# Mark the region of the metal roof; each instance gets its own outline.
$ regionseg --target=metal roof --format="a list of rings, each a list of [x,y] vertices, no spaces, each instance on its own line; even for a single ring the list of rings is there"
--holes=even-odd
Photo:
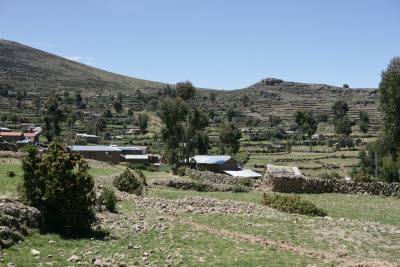
[[[125,150],[126,151],[138,151],[138,150],[142,151],[145,149],[141,149],[137,147],[117,147],[117,149],[119,149],[123,151]]]
[[[32,142],[29,140],[21,140],[16,142],[18,144],[27,144]]]
[[[95,135],[81,134],[76,134],[76,136],[85,137],[91,137],[96,138],[99,137]]]
[[[201,155],[197,155],[199,156],[194,156],[193,159],[199,164],[222,164],[232,158],[229,156],[219,156]]]
[[[261,177],[262,175],[249,169],[240,169],[236,170],[224,170],[222,171],[232,176],[241,177]]]
[[[125,155],[125,157],[124,155],[125,159],[129,160],[130,159],[146,159],[146,160],[150,157],[147,155]]]
[[[94,151],[92,152],[99,151],[105,151],[109,152],[114,151],[122,151],[114,147],[106,146],[76,146],[74,145],[72,149],[72,151]]]

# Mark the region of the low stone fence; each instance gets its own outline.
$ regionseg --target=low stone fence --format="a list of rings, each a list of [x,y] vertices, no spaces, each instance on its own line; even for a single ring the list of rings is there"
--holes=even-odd
[[[225,174],[221,174],[208,171],[200,171],[188,168],[185,171],[185,175],[188,176],[198,177],[199,179],[210,183],[223,184],[232,185],[236,185],[239,181],[239,180],[244,178],[242,178],[236,177]]]
[[[355,194],[364,194],[388,196],[397,196],[400,191],[400,183],[384,183],[380,182],[374,183],[365,183],[342,180],[336,180],[314,179],[300,177],[292,178],[287,178],[283,177],[277,178],[265,178],[264,182],[270,187],[272,191],[278,192],[295,193],[332,193]]]
[[[7,248],[15,244],[19,241],[24,239],[24,237],[30,234],[34,228],[38,227],[41,215],[40,211],[33,207],[26,206],[16,200],[4,198],[0,198],[0,250],[3,248]]]
[[[206,191],[208,192],[213,191],[219,191],[223,192],[232,191],[232,186],[231,186],[224,184],[214,184],[210,183],[193,181],[181,179],[161,179],[159,180],[153,180],[149,182],[153,185],[158,185],[170,187],[183,190],[187,190]]]

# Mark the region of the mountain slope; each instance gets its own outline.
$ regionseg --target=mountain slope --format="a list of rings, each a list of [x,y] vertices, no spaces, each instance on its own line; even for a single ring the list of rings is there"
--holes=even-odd
[[[198,89],[196,96],[196,101],[192,101],[192,105],[201,107],[204,111],[212,109],[219,116],[224,116],[227,110],[231,108],[237,112],[237,116],[242,122],[248,117],[258,118],[263,122],[268,122],[268,115],[273,114],[280,116],[288,125],[292,119],[292,115],[297,107],[311,108],[317,113],[329,113],[332,103],[338,99],[344,99],[350,106],[349,114],[353,120],[357,121],[359,110],[365,110],[369,113],[373,126],[378,127],[383,119],[378,109],[378,89],[349,89],[321,84],[312,84],[288,82],[272,78],[268,78],[246,88],[231,91]],[[84,95],[100,94],[104,95],[113,94],[120,91],[130,94],[139,89],[145,94],[157,97],[158,89],[164,87],[165,83],[154,82],[120,75],[95,68],[58,56],[14,42],[4,40],[0,40],[0,81],[4,81],[12,85],[17,89],[40,94],[45,97],[49,94],[66,90],[72,91],[81,90]],[[217,96],[217,102],[212,104],[208,97],[210,92],[215,92]],[[248,101],[246,105],[242,101],[247,95]]]
[[[92,91],[125,90],[134,90],[139,89],[143,90],[163,87],[166,84],[119,75],[92,67],[24,45],[14,42],[4,40],[0,40],[0,79],[8,82],[18,88],[23,88],[32,91],[62,90],[69,89],[73,90],[82,89]]]

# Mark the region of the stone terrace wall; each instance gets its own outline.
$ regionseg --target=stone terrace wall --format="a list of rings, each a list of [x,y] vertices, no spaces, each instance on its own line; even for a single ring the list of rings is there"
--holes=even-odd
[[[40,211],[33,207],[26,206],[16,200],[4,198],[0,198],[0,249],[9,247],[15,244],[19,241],[24,239],[24,237],[30,234],[34,228],[38,227],[39,222],[41,214]]]
[[[221,174],[208,171],[200,171],[188,168],[187,168],[185,172],[186,177],[187,176],[192,175],[199,178],[204,181],[211,183],[221,184],[236,185],[240,179],[244,179],[242,178],[236,177],[225,174]]]
[[[153,180],[149,182],[153,185],[158,185],[170,187],[183,190],[209,191],[218,191],[223,192],[232,191],[232,186],[224,184],[216,184],[204,182],[200,182],[180,179],[161,179],[159,180]]]
[[[356,194],[368,194],[372,195],[395,196],[397,195],[400,189],[400,183],[384,183],[380,182],[376,183],[360,183],[342,180],[335,180],[313,179],[297,177],[298,178],[275,178],[265,178],[265,183],[269,185],[272,191],[291,193],[333,193]]]

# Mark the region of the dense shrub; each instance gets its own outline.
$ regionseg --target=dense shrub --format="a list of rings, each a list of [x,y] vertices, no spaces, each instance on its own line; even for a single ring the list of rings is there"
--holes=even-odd
[[[114,191],[108,188],[104,188],[98,200],[98,203],[101,205],[105,205],[108,210],[112,212],[116,211],[116,205],[117,199]]]
[[[327,216],[327,212],[324,210],[319,208],[312,203],[306,200],[302,200],[300,196],[293,195],[280,195],[276,194],[270,195],[272,194],[263,193],[263,199],[262,203],[267,206],[270,206],[281,211],[306,215],[309,216]]]
[[[46,154],[42,154],[33,146],[27,146],[25,158],[22,161],[22,168],[24,172],[21,192],[26,200],[32,205],[42,210],[45,215],[45,228],[60,231],[67,233],[81,233],[89,229],[91,224],[95,220],[94,206],[96,203],[93,178],[87,172],[89,167],[80,154],[71,152],[67,146],[58,143],[50,145],[50,151]]]
[[[251,185],[252,178],[248,177],[244,178],[243,178],[239,180],[239,184],[243,186],[250,187]]]
[[[395,160],[389,155],[385,156],[382,160],[382,166],[379,171],[380,171],[380,176],[381,180],[382,180],[389,183],[396,182],[400,182],[400,156]]]
[[[244,186],[242,185],[238,184],[232,187],[232,192],[237,193],[242,193],[249,192],[250,190],[248,186]]]
[[[337,141],[340,145],[342,147],[352,147],[354,146],[353,139],[351,137],[347,136],[339,136],[337,140]]]
[[[115,187],[121,191],[124,191],[132,194],[132,193],[136,195],[142,195],[143,188],[144,184],[142,178],[138,177],[127,168],[126,168],[125,172],[115,178],[113,182]]]
[[[205,184],[199,183],[195,183],[194,186],[194,190],[200,192],[207,192],[207,188]]]
[[[185,176],[185,171],[186,173],[187,166],[182,166],[178,168],[177,172],[179,176]]]
[[[355,174],[354,178],[353,179],[354,182],[365,182],[367,183],[378,182],[378,179],[373,176],[373,175],[362,172]]]
[[[13,171],[8,171],[7,174],[8,177],[12,178],[16,176],[15,172]]]

